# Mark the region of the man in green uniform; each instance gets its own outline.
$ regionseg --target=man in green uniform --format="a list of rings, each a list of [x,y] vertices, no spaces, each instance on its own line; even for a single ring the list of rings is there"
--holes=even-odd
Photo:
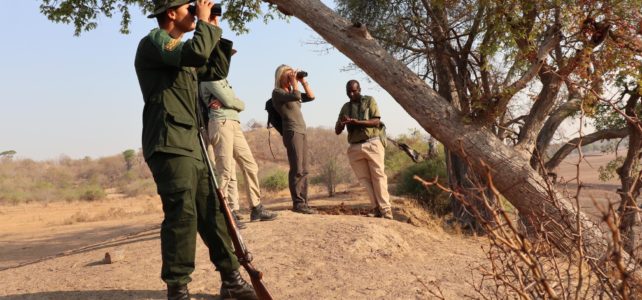
[[[159,26],[140,41],[135,60],[135,67],[144,100],[142,141],[144,157],[151,170],[163,204],[164,218],[161,228],[161,239],[162,261],[161,277],[167,285],[168,299],[189,299],[187,285],[191,280],[190,275],[194,270],[196,231],[209,249],[209,257],[221,274],[222,284],[220,291],[222,298],[257,299],[252,287],[238,273],[239,264],[230,246],[231,242],[204,160],[198,137],[197,76],[194,68],[204,65],[221,36],[217,18],[208,24],[212,3],[208,0],[197,0],[195,12],[198,23],[188,7],[193,0],[154,0],[154,13],[148,17],[157,19]],[[195,31],[193,38],[182,42],[183,33]]]
[[[349,80],[346,86],[346,92],[350,101],[344,104],[341,110],[335,126],[335,134],[340,134],[347,125],[349,147],[347,152],[350,163],[356,175],[367,191],[373,205],[374,211],[373,216],[389,219],[393,219],[387,184],[387,177],[384,170],[384,160],[385,150],[382,139],[381,130],[382,124],[380,120],[381,116],[376,102],[373,97],[362,95],[359,82],[355,80]]]

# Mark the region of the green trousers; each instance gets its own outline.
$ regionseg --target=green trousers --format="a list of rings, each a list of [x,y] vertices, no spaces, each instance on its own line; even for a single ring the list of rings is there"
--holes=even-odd
[[[219,271],[228,272],[239,268],[239,264],[231,246],[231,242],[219,204],[208,174],[206,165],[201,161],[191,157],[157,152],[147,162],[152,172],[163,206],[164,218],[161,228],[161,239],[162,261],[161,277],[169,286],[188,284],[191,280],[190,275],[194,269],[196,238],[197,231],[208,248],[210,260]]]

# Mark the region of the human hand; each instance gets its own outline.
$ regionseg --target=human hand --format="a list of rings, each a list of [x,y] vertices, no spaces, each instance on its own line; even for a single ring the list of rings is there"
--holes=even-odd
[[[344,115],[343,117],[342,115],[342,119],[341,123],[344,125],[356,125],[358,121],[359,120],[353,119],[351,118],[346,115]]]
[[[290,83],[293,86],[291,87],[296,87],[297,85],[297,81],[296,72],[294,70],[290,70],[287,75]]]
[[[213,3],[209,0],[197,0],[196,3],[196,15],[199,20],[201,20],[205,21],[210,19],[211,9],[213,5]]]
[[[212,101],[211,101],[208,106],[211,109],[217,110],[221,108],[222,107],[222,103],[217,99],[216,99]]]

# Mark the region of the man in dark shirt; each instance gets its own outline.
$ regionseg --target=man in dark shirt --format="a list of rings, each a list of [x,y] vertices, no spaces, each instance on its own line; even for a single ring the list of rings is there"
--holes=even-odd
[[[159,25],[140,41],[135,58],[135,67],[144,100],[142,142],[144,157],[152,173],[163,204],[164,218],[161,228],[161,239],[162,261],[161,278],[166,282],[168,299],[189,299],[187,285],[191,280],[190,275],[194,269],[197,230],[209,250],[209,257],[221,274],[222,282],[220,293],[223,298],[258,299],[252,288],[238,273],[239,265],[230,245],[231,241],[211,183],[198,138],[197,79],[194,68],[204,65],[221,36],[217,18],[208,24],[212,3],[208,0],[197,0],[195,13],[199,20],[194,24],[195,18],[189,10],[191,0],[154,0],[154,13],[148,17],[157,19]],[[184,42],[181,39],[184,33],[195,30],[193,38]]]

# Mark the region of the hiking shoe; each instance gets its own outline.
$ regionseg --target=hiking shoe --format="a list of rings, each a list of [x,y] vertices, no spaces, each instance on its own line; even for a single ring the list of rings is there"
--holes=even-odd
[[[169,286],[168,284],[167,289],[167,299],[170,300],[190,300],[189,292],[187,286],[188,285]]]
[[[222,284],[220,290],[220,295],[222,299],[252,300],[259,300],[252,286],[245,281],[241,276],[238,270],[235,270],[231,272],[221,272],[221,278]]]
[[[367,214],[368,217],[383,218],[392,220],[394,219],[393,217],[392,210],[389,208],[385,209],[375,208],[373,212]]]
[[[375,208],[374,207],[373,212],[367,214],[366,216],[369,217],[379,218],[383,217],[383,215],[380,210],[379,208]]]
[[[315,209],[310,207],[306,204],[298,204],[293,206],[293,212],[305,214],[318,214],[318,211]]]
[[[250,221],[254,222],[255,221],[268,221],[273,220],[277,217],[277,213],[269,210],[265,208],[262,204],[259,204],[259,205],[253,208],[252,208],[250,216]]]
[[[385,219],[394,220],[393,213],[392,214],[392,209],[388,208],[388,209],[383,210],[383,212],[381,212],[382,217]]]
[[[244,218],[242,214],[241,214],[239,210],[232,210],[238,220],[243,220]]]
[[[245,223],[240,221],[240,219],[237,214],[236,211],[232,211],[232,213],[231,213],[235,224],[238,229],[244,229],[247,227]]]

